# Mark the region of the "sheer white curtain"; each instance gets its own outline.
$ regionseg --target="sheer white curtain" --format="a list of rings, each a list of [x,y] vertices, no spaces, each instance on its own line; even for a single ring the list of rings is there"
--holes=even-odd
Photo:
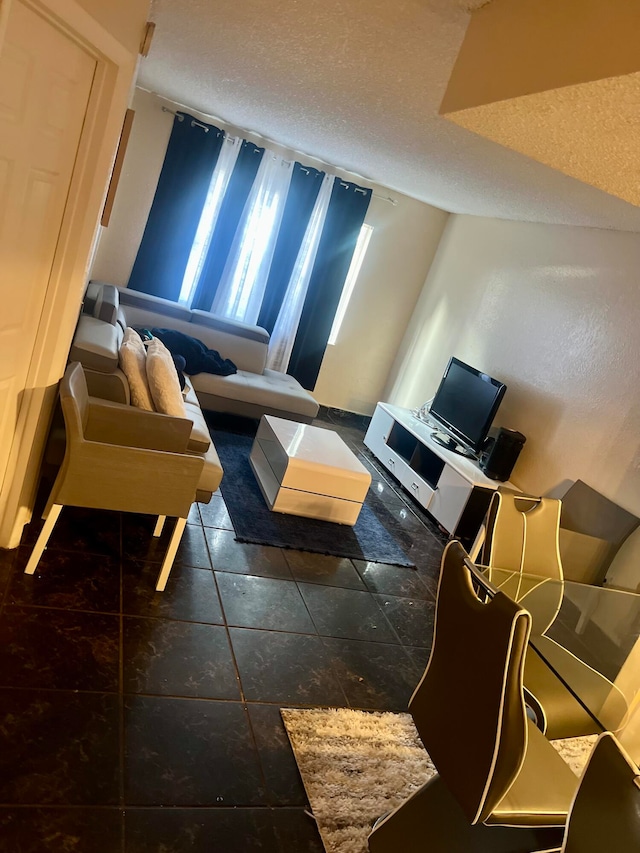
[[[324,178],[292,272],[282,305],[271,336],[266,366],[274,370],[286,372],[292,350],[320,240],[334,184],[335,176],[326,174]]]
[[[242,225],[235,235],[211,309],[212,313],[250,324],[256,324],[263,298],[293,170],[293,162],[285,160],[267,149],[264,154],[241,218]]]
[[[185,272],[178,301],[183,304],[189,306],[193,297],[218,217],[222,203],[242,145],[243,140],[239,137],[226,137],[221,150],[214,170],[198,227]]]

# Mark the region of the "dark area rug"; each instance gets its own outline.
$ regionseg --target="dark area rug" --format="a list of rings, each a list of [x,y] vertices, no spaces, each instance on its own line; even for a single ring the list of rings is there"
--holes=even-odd
[[[221,491],[234,527],[237,542],[259,544],[413,568],[416,564],[408,559],[398,542],[385,526],[385,519],[391,527],[392,521],[386,508],[370,489],[355,526],[351,527],[334,523],[273,512],[268,509],[249,463],[249,455],[253,441],[253,436],[213,428],[211,434],[224,471]]]

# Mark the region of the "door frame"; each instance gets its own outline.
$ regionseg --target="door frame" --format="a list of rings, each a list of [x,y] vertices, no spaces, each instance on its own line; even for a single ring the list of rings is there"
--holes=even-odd
[[[99,223],[123,120],[134,85],[139,56],[133,54],[73,0],[0,0],[0,47],[1,51],[12,6],[20,1],[89,53],[96,61],[96,69],[57,244],[20,407],[5,479],[0,495],[0,548],[14,548],[19,544],[24,524],[30,520],[38,482],[38,474],[59,380],[62,375],[81,304],[90,263],[99,232]]]

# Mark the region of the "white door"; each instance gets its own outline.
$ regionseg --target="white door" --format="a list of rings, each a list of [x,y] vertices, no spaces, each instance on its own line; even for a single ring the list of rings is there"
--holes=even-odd
[[[0,55],[0,492],[5,477],[23,392],[37,334],[96,66],[96,60],[46,20],[17,0],[10,7],[7,30]]]

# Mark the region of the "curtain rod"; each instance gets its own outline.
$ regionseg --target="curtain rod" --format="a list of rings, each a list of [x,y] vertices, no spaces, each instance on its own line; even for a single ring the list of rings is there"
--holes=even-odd
[[[397,206],[398,200],[389,196],[385,196],[372,192],[372,197],[391,203],[393,206]],[[312,156],[296,150],[297,149],[291,149],[296,153],[308,158],[316,160],[332,169],[339,168],[326,163],[318,158]],[[161,104],[161,111],[177,116],[182,122],[183,118],[181,114]],[[209,127],[196,119],[192,119],[192,126],[197,126],[202,128],[208,133]],[[272,140],[257,133],[249,131],[244,131],[260,138],[277,145],[281,144]],[[228,132],[223,131],[225,138],[233,140],[238,137],[231,136]],[[364,180],[369,180],[363,176],[356,175],[356,173],[351,173]]]

